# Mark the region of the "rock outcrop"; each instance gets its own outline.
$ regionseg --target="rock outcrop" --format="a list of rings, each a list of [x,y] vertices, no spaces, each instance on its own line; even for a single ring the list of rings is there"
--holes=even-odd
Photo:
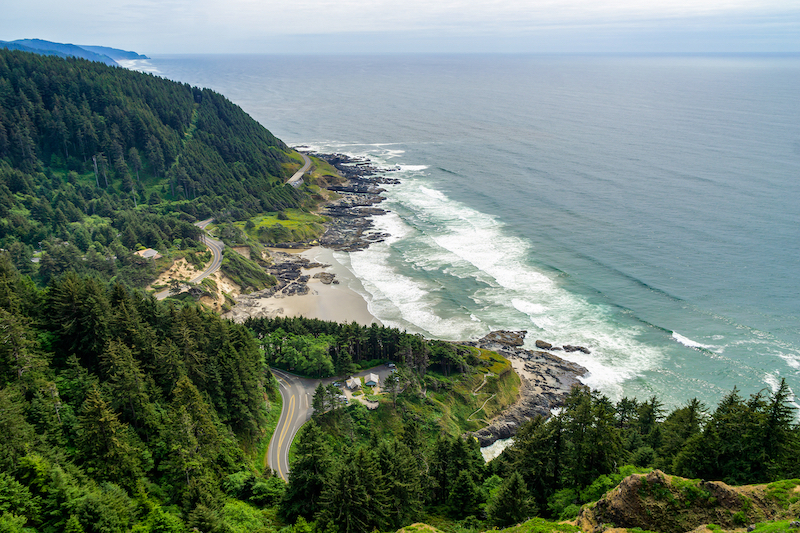
[[[235,298],[236,305],[229,311],[221,316],[241,323],[248,318],[264,318],[270,316],[270,311],[263,308],[259,303],[261,299],[270,297],[279,298],[298,295],[304,295],[309,293],[308,282],[312,277],[303,273],[303,269],[322,268],[329,266],[314,262],[302,256],[278,251],[273,251],[265,255],[264,259],[270,264],[264,269],[276,278],[277,282],[274,286],[253,293],[240,295]],[[319,273],[315,277],[324,278],[320,280],[325,284],[325,279],[329,279],[328,283],[338,283],[334,278],[335,274]]]
[[[512,347],[523,346],[527,331],[515,331],[497,330],[489,333],[478,341],[479,346],[496,344],[501,346]]]
[[[314,274],[313,278],[318,279],[324,284],[328,285],[333,284],[339,284],[339,281],[335,279],[335,274],[326,272],[321,272]]]
[[[734,529],[784,516],[796,517],[797,509],[785,509],[766,485],[730,486],[722,482],[693,480],[667,475],[658,469],[649,473],[629,476],[597,502],[583,507],[577,519],[577,525],[585,532],[599,533],[609,527],[632,528],[670,533],[680,533],[693,530],[705,524],[715,524],[724,529]]]
[[[496,352],[510,360],[519,371],[521,381],[519,398],[514,404],[492,420],[488,426],[470,434],[478,440],[481,446],[488,446],[497,440],[513,436],[524,422],[538,416],[549,416],[552,409],[560,406],[573,387],[581,385],[578,378],[588,371],[581,366],[570,362],[548,352],[527,350],[522,347],[527,331],[494,331],[477,341],[468,344]]]

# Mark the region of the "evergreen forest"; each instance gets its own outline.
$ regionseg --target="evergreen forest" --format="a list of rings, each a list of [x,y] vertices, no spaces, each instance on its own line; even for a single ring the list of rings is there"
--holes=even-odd
[[[154,265],[131,253],[144,248],[205,251],[197,242],[201,232],[193,223],[213,216],[218,223],[245,220],[258,214],[314,205],[308,191],[283,184],[294,163],[285,144],[219,93],[149,75],[76,58],[64,58],[0,49],[0,247],[8,251],[16,268],[42,284],[69,270],[140,287],[155,278]]]

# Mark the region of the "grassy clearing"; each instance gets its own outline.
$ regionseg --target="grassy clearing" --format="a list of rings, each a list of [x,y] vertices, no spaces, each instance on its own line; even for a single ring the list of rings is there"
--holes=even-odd
[[[500,530],[500,533],[540,533],[553,532],[576,533],[581,531],[577,526],[567,523],[552,522],[541,518],[534,518],[521,524]]]
[[[290,177],[304,165],[304,161],[300,153],[293,151],[291,152],[285,152],[291,160],[280,164],[285,173],[287,177]]]
[[[800,528],[794,528],[790,527],[791,521],[787,520],[778,521],[756,524],[753,531],[759,533],[797,533],[800,529]]]
[[[324,233],[324,226],[325,218],[299,209],[289,209],[284,211],[266,213],[250,219],[246,222],[237,222],[233,225],[240,230],[252,241],[266,244],[286,242],[305,242],[317,239]]]
[[[490,531],[494,533],[548,533],[552,532],[571,533],[579,533],[580,529],[576,526],[569,523],[560,523],[538,518],[534,518],[520,524],[503,529],[492,528],[487,524],[476,521],[472,523],[465,523],[468,521],[454,521],[442,516],[427,515],[424,523],[416,523],[401,529],[396,533],[476,533],[480,531]],[[639,530],[628,530],[637,533],[649,533]]]
[[[335,178],[340,179],[339,171],[334,167],[325,161],[310,155],[312,162],[311,174],[312,178],[328,178],[326,179]]]
[[[773,482],[766,486],[766,496],[774,500],[779,503],[783,509],[787,509],[793,504],[800,501],[800,490],[797,489],[800,487],[800,479],[791,479]]]

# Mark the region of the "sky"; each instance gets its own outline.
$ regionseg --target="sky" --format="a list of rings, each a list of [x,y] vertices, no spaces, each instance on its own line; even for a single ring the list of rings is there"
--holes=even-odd
[[[4,0],[0,12],[0,40],[35,38],[74,44],[111,46],[149,55],[203,53],[565,53],[800,53],[800,0],[284,0]]]

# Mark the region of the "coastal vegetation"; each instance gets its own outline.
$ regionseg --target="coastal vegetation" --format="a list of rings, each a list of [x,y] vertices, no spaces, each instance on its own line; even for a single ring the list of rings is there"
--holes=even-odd
[[[257,451],[277,407],[264,393],[275,385],[266,374],[255,337],[246,329],[190,304],[177,308],[119,284],[110,285],[68,271],[41,290],[16,271],[6,253],[0,256],[0,434],[0,527],[4,531],[185,531],[197,526],[201,531],[236,530],[243,522],[269,524],[269,512],[262,509],[282,484],[261,473],[263,465],[257,463]],[[255,493],[241,496],[241,480],[248,480]]]
[[[657,531],[687,531],[710,521],[730,528],[798,513],[798,481],[781,481],[798,475],[798,429],[785,382],[773,393],[761,393],[744,400],[735,389],[711,412],[694,400],[666,414],[655,397],[643,402],[625,399],[615,404],[600,394],[576,387],[559,413],[547,420],[538,417],[519,429],[514,443],[498,458],[485,465],[474,440],[440,430],[435,405],[411,389],[404,389],[405,401],[385,402],[371,415],[359,404],[347,407],[335,401],[300,434],[281,513],[287,521],[313,521],[320,530],[335,526],[344,531],[393,530],[405,521],[423,521],[446,531],[479,530],[522,522],[534,516],[558,520],[578,519],[584,530],[591,531],[611,523]],[[755,492],[748,489],[727,489],[724,482],[708,483],[699,478],[723,480],[736,484],[772,482]],[[429,406],[427,411],[413,408],[415,396]],[[330,502],[335,502],[339,513],[331,516]],[[655,467],[685,476],[667,476]],[[362,477],[354,476],[353,471],[367,473]]]
[[[301,189],[282,184],[299,163],[284,144],[223,97],[211,91],[85,61],[0,50],[0,340],[0,532],[203,532],[362,533],[394,530],[463,533],[506,527],[508,532],[603,530],[614,525],[656,531],[684,531],[705,525],[710,532],[780,519],[755,531],[791,530],[800,508],[800,431],[792,393],[785,384],[744,398],[735,388],[713,410],[694,399],[668,413],[657,398],[612,400],[586,388],[574,387],[559,411],[549,418],[536,417],[518,428],[514,441],[499,458],[486,464],[472,433],[516,399],[520,383],[507,358],[471,345],[439,341],[377,325],[340,324],[301,318],[229,322],[187,300],[160,302],[141,290],[172,257],[200,266],[209,259],[194,222],[214,216],[219,238],[258,251],[258,244],[318,235],[321,219],[309,213],[329,172],[323,165]],[[296,439],[288,484],[264,466],[264,453],[281,411],[280,393],[269,366],[317,377],[344,375],[391,361],[396,367],[379,393],[366,386],[362,395],[377,408],[342,403],[332,388],[318,388],[315,414]],[[260,255],[225,251],[222,270],[246,291],[275,283],[262,267]],[[132,253],[147,246],[161,250],[171,257],[147,260]],[[215,282],[206,279],[197,290],[215,290]]]
[[[245,234],[249,241],[265,244],[271,244],[295,242],[308,242],[319,238],[324,231],[323,224],[326,220],[322,217],[299,209],[289,209],[273,213],[267,213],[253,217],[244,222],[238,222],[234,225]]]

